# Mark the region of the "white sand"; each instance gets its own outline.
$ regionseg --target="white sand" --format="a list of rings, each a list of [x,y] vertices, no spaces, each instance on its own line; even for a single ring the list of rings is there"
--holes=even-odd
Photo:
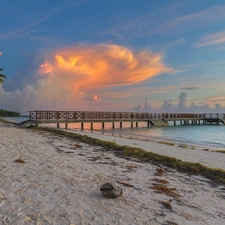
[[[0,210],[0,224],[18,225],[35,224],[55,224],[59,225],[72,224],[110,224],[127,225],[134,224],[191,225],[195,224],[210,225],[225,225],[225,187],[212,185],[213,183],[201,177],[191,176],[169,169],[161,177],[155,174],[159,166],[128,159],[121,158],[103,148],[73,141],[67,138],[57,136],[47,132],[16,128],[5,124],[0,124]],[[161,154],[172,154],[176,157],[178,151],[182,151],[179,157],[184,154],[188,155],[200,151],[203,162],[208,163],[206,155],[213,160],[220,157],[224,154],[212,152],[205,152],[199,149],[194,150],[148,142],[98,135],[98,138],[106,139],[111,138],[119,144],[132,142],[136,147],[148,146],[148,150],[155,151]],[[107,199],[102,196],[99,189],[102,184],[109,181],[117,181],[130,184],[132,188],[119,183],[123,190],[123,195],[115,199]],[[167,188],[175,188],[174,192],[181,196],[178,198],[156,193],[150,187],[157,183],[153,178],[168,180]],[[162,201],[171,203],[172,209],[168,209],[162,205]],[[15,163],[16,159],[22,159],[26,163]],[[216,162],[210,164],[219,167]],[[90,133],[87,135],[96,135]]]

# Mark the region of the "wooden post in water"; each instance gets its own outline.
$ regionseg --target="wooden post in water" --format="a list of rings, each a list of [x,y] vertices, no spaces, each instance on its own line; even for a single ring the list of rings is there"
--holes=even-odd
[[[120,122],[120,129],[122,129],[122,122]]]
[[[133,128],[133,122],[131,122],[131,128]]]
[[[84,127],[84,123],[82,122],[81,122],[81,129],[82,131]]]
[[[93,122],[91,122],[91,130],[93,130]]]
[[[104,122],[102,122],[102,128],[104,131]]]
[[[136,128],[138,128],[138,122],[136,122]]]
[[[59,128],[60,127],[58,122],[57,124],[57,128]]]
[[[174,119],[174,126],[176,126],[176,121]]]
[[[68,129],[68,123],[65,123],[65,129]]]
[[[112,122],[112,129],[115,129],[115,124],[116,123]]]

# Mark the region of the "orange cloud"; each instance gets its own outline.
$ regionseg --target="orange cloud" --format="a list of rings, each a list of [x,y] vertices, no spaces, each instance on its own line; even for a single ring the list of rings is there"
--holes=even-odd
[[[0,56],[2,56],[2,52],[0,52]]]
[[[49,75],[53,76],[53,67],[48,63],[43,63],[45,64],[41,64],[38,73],[39,71],[39,74],[44,76]]]
[[[61,49],[55,52],[53,57],[45,60],[47,63],[41,65],[39,71],[41,75],[54,71],[54,76],[59,76],[69,80],[70,80],[70,83],[76,83],[80,89],[92,89],[98,87],[125,85],[136,84],[165,72],[172,72],[172,69],[164,65],[163,60],[163,56],[157,53],[155,53],[149,50],[147,51],[133,52],[128,48],[116,45],[102,44],[99,45],[69,48]]]
[[[122,46],[106,44],[98,44],[100,45],[85,46],[81,46],[70,48],[64,48],[48,53],[48,57],[44,59],[44,63],[39,66],[38,74],[40,75],[38,81],[38,91],[40,98],[43,98],[47,102],[54,102],[54,107],[57,103],[62,109],[62,105],[67,105],[74,108],[79,102],[79,106],[83,108],[87,108],[87,105],[96,105],[100,103],[102,99],[99,96],[100,93],[103,97],[104,90],[108,91],[108,87],[131,85],[138,84],[146,80],[165,72],[173,73],[172,69],[166,66],[163,62],[163,57],[160,53],[155,53],[149,50],[136,52]]]
[[[92,97],[92,104],[96,104],[101,101],[101,98],[99,96],[95,95],[93,96]]]

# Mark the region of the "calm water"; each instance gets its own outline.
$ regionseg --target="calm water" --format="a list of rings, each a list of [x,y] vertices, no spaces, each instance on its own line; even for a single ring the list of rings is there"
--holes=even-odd
[[[145,123],[139,123],[139,128],[130,128],[130,123],[123,123],[123,129],[119,129],[119,123],[115,123],[115,130],[111,129],[111,123],[105,123],[105,128],[104,132],[108,134],[112,134],[136,137],[143,138],[151,138],[168,140],[195,144],[208,146],[221,147],[225,148],[225,125],[191,125],[183,126],[185,125],[177,126],[157,127],[153,127],[147,128]],[[7,117],[6,119],[10,121],[16,122],[20,122],[28,119],[28,117]],[[101,123],[94,123],[94,130],[101,132],[103,132],[101,129]],[[68,127],[70,129],[80,129],[80,124],[69,124]],[[85,122],[84,127],[85,131],[90,129],[90,124]],[[60,124],[60,128],[64,128],[64,124]],[[51,125],[55,127],[57,125]]]

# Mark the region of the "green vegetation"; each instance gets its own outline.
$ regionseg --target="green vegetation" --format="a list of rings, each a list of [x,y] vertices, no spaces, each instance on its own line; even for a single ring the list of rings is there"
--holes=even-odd
[[[68,132],[58,129],[43,127],[33,127],[32,129],[44,130],[50,132],[52,132],[58,135],[62,135],[73,139],[79,141],[93,145],[101,146],[107,148],[107,150],[116,152],[115,154],[125,157],[137,158],[150,163],[164,166],[176,169],[177,171],[184,172],[190,174],[196,174],[204,176],[210,179],[215,182],[225,184],[225,170],[212,168],[207,167],[199,163],[186,162],[175,158],[157,154],[155,153],[146,151],[142,149],[128,146],[121,146],[113,142],[104,141],[99,139],[89,137],[85,135],[76,134],[71,132]]]
[[[188,148],[188,146],[186,145],[180,145],[177,147]]]
[[[6,78],[6,76],[0,73],[0,84],[3,83]],[[0,72],[4,71],[2,70],[4,69],[0,68]]]
[[[1,108],[0,111],[0,116],[5,117],[16,117],[20,116],[20,113],[12,111],[5,110]]]
[[[213,150],[212,152],[225,153],[225,150]]]
[[[163,141],[159,142],[158,143],[167,145],[172,146],[176,145],[175,144],[175,143]]]

